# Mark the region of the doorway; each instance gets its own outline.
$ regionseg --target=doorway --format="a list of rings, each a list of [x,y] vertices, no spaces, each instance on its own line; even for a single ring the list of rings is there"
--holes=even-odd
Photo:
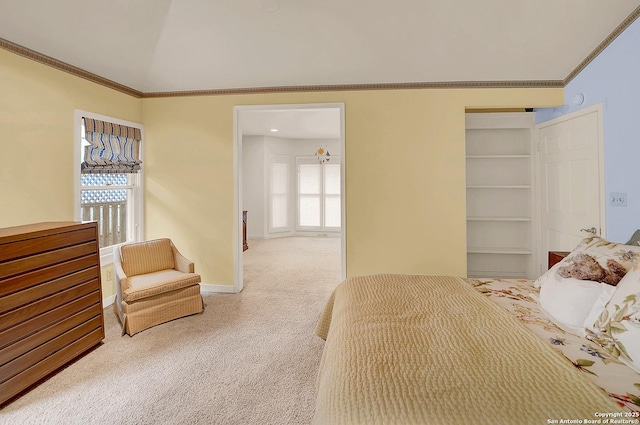
[[[339,152],[332,153],[340,166],[340,212],[342,225],[339,232],[340,244],[341,275],[344,280],[346,273],[346,237],[345,202],[345,148],[344,125],[344,103],[329,103],[323,104],[254,105],[234,106],[234,225],[234,292],[240,292],[243,288],[243,210],[246,210],[244,203],[243,176],[243,140],[245,136],[254,135],[274,136],[274,132],[280,138],[320,139],[327,138],[326,134],[331,134],[338,139]],[[258,220],[265,220],[264,226],[269,226],[264,214]]]

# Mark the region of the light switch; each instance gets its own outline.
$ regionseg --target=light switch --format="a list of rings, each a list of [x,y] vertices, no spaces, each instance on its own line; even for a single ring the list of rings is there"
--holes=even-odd
[[[611,192],[610,195],[610,205],[613,206],[619,206],[626,207],[627,205],[627,194],[625,193]]]

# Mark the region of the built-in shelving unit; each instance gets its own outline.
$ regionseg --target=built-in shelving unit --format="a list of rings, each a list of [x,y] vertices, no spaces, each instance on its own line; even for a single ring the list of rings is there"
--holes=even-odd
[[[532,133],[534,124],[534,113],[475,113],[466,115],[467,226],[467,273],[469,277],[517,278],[533,278],[534,263],[534,204],[535,182],[533,176],[533,155]]]

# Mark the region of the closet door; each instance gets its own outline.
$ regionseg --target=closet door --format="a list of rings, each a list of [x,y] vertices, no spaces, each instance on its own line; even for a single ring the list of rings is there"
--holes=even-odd
[[[467,273],[469,277],[513,278],[535,278],[534,273],[535,238],[533,233],[534,225],[534,205],[535,193],[533,136],[534,113],[471,113],[466,115],[467,233]]]

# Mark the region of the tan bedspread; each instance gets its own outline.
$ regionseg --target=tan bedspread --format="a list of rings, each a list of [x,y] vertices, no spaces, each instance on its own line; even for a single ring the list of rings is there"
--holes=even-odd
[[[457,277],[378,275],[348,279],[335,290],[317,327],[316,333],[326,341],[317,381],[318,393],[314,423],[319,424],[522,424],[546,424],[564,420],[598,420],[602,413],[622,411],[604,392],[584,377],[581,372],[503,309],[478,293]]]

